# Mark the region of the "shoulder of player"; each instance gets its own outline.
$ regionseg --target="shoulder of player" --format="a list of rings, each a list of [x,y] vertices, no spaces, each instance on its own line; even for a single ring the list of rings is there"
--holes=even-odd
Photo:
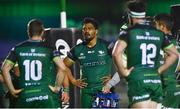
[[[46,44],[47,43],[41,42],[41,41],[36,43],[28,40],[21,42],[17,44],[14,48],[17,49],[18,48],[29,47],[27,46],[32,47],[42,47],[40,48],[44,47],[42,48],[54,49],[54,47]]]
[[[109,45],[111,42],[101,38],[97,38],[97,42],[98,41],[102,44]]]
[[[127,29],[129,30],[126,31],[135,31],[140,29],[145,30],[145,29],[150,32],[152,31],[155,32],[160,35],[164,36],[164,33],[158,29],[151,25],[147,25],[143,24],[145,25],[141,24],[137,24],[133,26]]]
[[[76,45],[72,46],[71,50],[73,50],[77,49],[77,50],[81,49],[86,46],[85,42],[82,42]]]
[[[15,50],[15,49],[26,45],[27,44],[27,40],[22,42],[21,42],[17,44],[13,47],[12,48],[11,50]]]
[[[106,48],[111,49],[114,47],[114,42],[111,42],[101,38],[96,39],[99,40],[101,46],[102,45],[106,47]]]

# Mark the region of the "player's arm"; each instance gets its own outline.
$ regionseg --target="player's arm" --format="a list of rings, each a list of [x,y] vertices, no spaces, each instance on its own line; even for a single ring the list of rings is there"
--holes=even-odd
[[[113,51],[112,55],[114,60],[114,62],[117,68],[118,73],[123,76],[126,77],[128,76],[133,69],[133,67],[132,67],[129,69],[128,70],[125,66],[124,68],[123,61],[123,57],[124,49],[126,48],[127,44],[126,42],[122,40],[118,40],[115,45]]]
[[[57,71],[56,79],[55,83],[55,87],[54,87],[50,85],[49,86],[49,87],[53,92],[58,93],[62,85],[64,78],[65,75],[67,71],[68,70],[63,62],[59,56],[56,56],[56,58],[55,56],[53,60],[56,65]]]
[[[69,82],[68,77],[69,76],[65,75],[63,83],[63,90],[61,100],[65,103],[69,102]]]
[[[75,62],[71,59],[67,57],[64,59],[65,66],[66,65],[69,69],[67,73],[68,78],[72,84],[78,87],[83,88],[87,86],[87,82],[86,84],[83,79],[76,79],[72,74],[71,70],[70,69],[71,67]]]
[[[178,66],[177,70],[179,73],[180,69],[180,55],[179,53],[178,62]]]
[[[177,50],[174,45],[170,44],[172,45],[170,45],[164,49],[164,52],[168,55],[166,57],[163,65],[159,67],[158,72],[160,74],[164,72],[166,70],[175,62],[178,57],[179,59],[179,54]]]
[[[15,74],[18,78],[20,75],[20,73],[18,64],[16,63],[13,68]]]
[[[23,90],[21,89],[16,90],[13,85],[12,80],[10,75],[10,71],[13,67],[14,66],[13,62],[9,61],[10,60],[5,60],[5,61],[2,67],[2,71],[4,78],[5,84],[6,82],[7,87],[12,95],[15,97],[19,97],[18,96],[17,94],[21,92]]]
[[[102,88],[103,93],[109,93],[111,88],[120,82],[120,78],[118,72],[116,72],[113,76],[106,84],[103,88],[103,90]]]
[[[2,74],[2,71],[0,69],[0,82],[3,83],[4,81]]]

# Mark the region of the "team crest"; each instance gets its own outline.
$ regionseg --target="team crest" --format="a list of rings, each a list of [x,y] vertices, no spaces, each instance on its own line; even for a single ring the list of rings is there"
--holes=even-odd
[[[31,52],[35,52],[35,49],[31,49]]]

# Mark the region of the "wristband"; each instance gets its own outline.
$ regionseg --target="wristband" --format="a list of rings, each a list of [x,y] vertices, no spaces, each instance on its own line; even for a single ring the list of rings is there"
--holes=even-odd
[[[63,92],[69,92],[69,88],[63,88]]]

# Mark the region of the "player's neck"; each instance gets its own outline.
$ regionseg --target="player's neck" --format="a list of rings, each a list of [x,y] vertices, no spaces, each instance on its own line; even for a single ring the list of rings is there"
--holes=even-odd
[[[42,40],[42,37],[40,36],[35,36],[31,37],[31,40],[35,40],[40,41]]]
[[[95,46],[97,41],[97,38],[94,38],[94,39],[90,41],[87,45],[90,49],[91,48]]]

